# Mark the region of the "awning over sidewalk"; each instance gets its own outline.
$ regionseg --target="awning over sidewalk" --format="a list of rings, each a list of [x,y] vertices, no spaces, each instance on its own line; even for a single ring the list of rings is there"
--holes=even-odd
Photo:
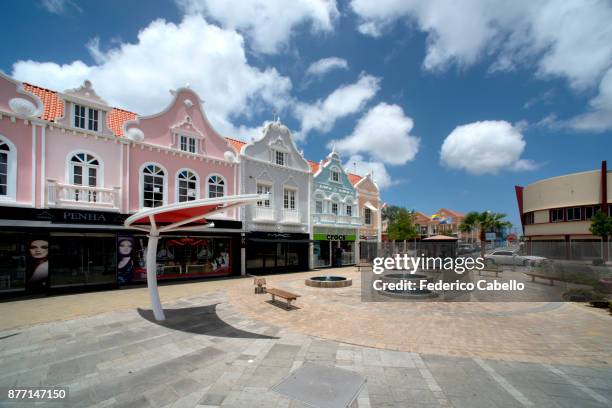
[[[378,210],[375,206],[368,201],[363,205],[368,208],[372,211],[377,212]]]

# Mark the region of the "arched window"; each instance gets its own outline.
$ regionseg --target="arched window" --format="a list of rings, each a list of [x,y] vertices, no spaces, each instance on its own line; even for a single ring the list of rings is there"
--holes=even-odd
[[[142,194],[143,202],[143,207],[153,208],[164,204],[164,194],[165,174],[163,169],[154,164],[147,164],[142,170],[142,183],[143,187]]]
[[[70,166],[70,176],[71,178],[70,183],[74,185],[82,185],[94,187],[97,186],[98,180],[98,176],[99,162],[97,158],[87,153],[78,153],[71,157]]]
[[[208,180],[208,197],[211,198],[223,197],[225,192],[225,182],[222,177],[215,175],[211,175]]]
[[[97,158],[90,154],[81,152],[73,155],[70,160],[69,167],[69,183],[78,186],[97,187],[98,185],[100,163]],[[75,201],[98,202],[97,192],[87,189],[75,189],[72,197]]]
[[[195,200],[198,196],[197,191],[197,177],[192,171],[188,170],[183,170],[178,173],[177,190],[178,188],[178,202],[182,202]]]
[[[16,200],[16,152],[15,147],[7,141],[0,138],[0,200]]]

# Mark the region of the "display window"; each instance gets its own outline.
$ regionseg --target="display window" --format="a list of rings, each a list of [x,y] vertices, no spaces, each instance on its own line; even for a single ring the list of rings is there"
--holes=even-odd
[[[222,237],[175,236],[163,236],[159,239],[157,251],[157,276],[159,280],[204,276],[226,276],[231,274],[231,239]],[[132,281],[146,281],[146,250],[147,240],[146,236],[135,236],[133,237],[119,237],[118,248],[119,255],[118,266],[118,278],[123,285]]]

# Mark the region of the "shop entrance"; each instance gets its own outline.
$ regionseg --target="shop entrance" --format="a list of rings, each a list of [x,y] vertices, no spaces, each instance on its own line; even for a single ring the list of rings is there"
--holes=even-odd
[[[308,243],[288,242],[271,242],[251,241],[247,247],[246,260],[246,268],[248,273],[256,275],[261,274],[267,274],[291,272],[299,271],[308,269]]]
[[[53,234],[50,238],[50,244],[49,279],[51,288],[92,285],[116,284],[116,236],[111,234]]]

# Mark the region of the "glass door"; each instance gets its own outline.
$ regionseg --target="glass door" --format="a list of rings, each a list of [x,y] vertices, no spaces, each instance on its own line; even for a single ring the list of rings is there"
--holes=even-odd
[[[117,282],[116,275],[116,237],[112,235],[110,236],[105,236],[87,237],[84,241],[84,247],[83,251],[84,259],[87,263],[84,266],[86,278],[86,284],[111,284]]]
[[[116,282],[116,239],[114,235],[68,234],[64,235],[51,235],[50,265],[50,287],[78,286],[96,284],[111,284]]]

